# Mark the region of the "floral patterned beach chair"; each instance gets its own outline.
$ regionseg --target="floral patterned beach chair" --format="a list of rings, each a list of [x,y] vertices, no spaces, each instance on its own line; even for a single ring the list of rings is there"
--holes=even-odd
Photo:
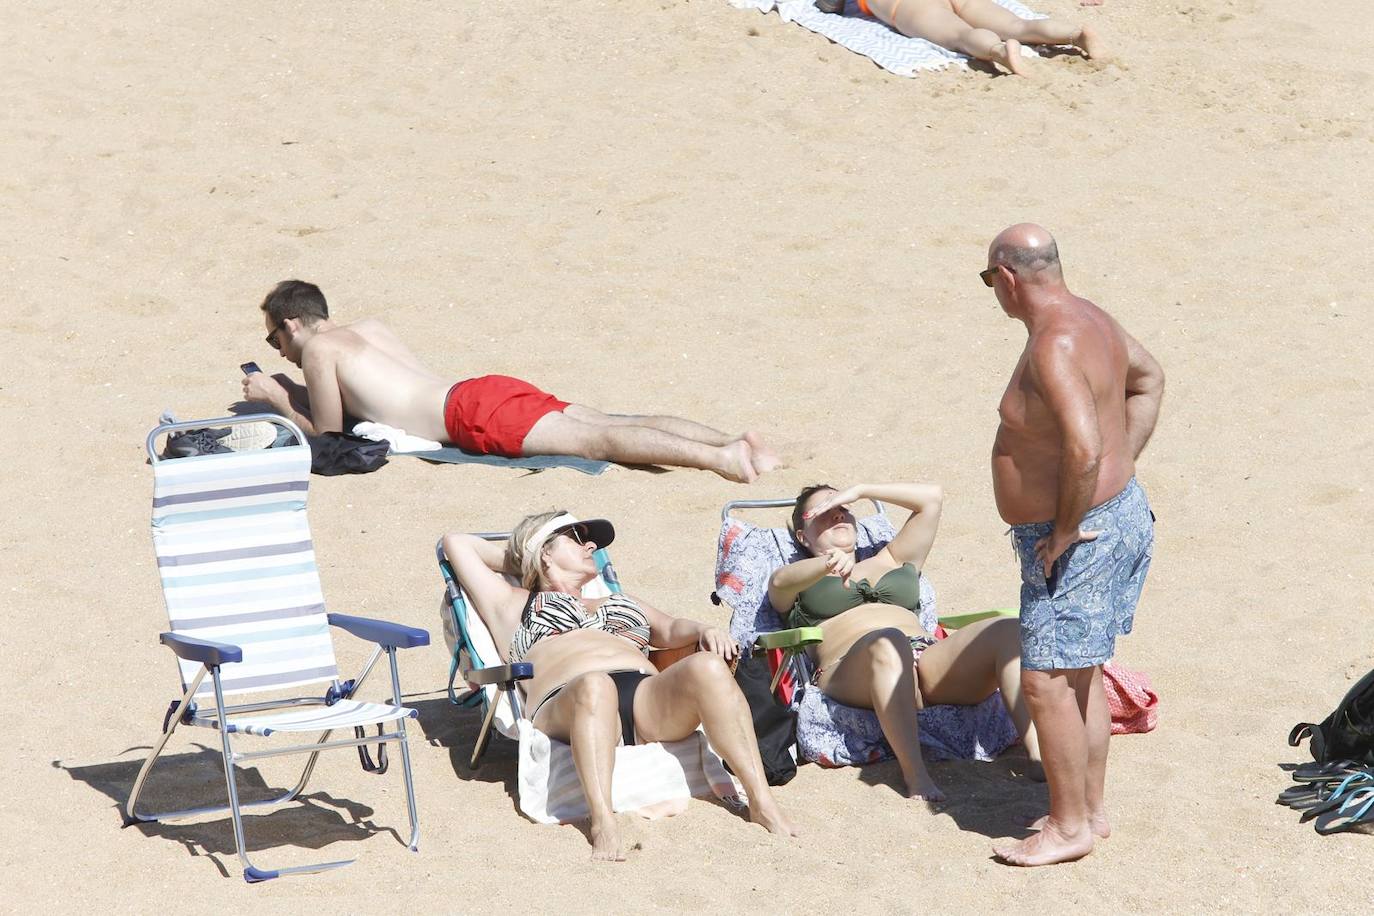
[[[781,697],[797,711],[798,745],[804,758],[828,767],[862,765],[890,758],[892,754],[873,711],[843,705],[810,686],[811,662],[803,648],[819,639],[818,627],[787,630],[780,615],[771,606],[766,593],[772,572],[803,557],[787,527],[759,527],[732,516],[733,511],[749,509],[792,509],[795,499],[733,501],[724,506],[718,540],[715,586],[711,599],[732,609],[730,632],[742,646],[779,651],[782,657],[774,681]],[[930,705],[918,713],[921,743],[933,759],[949,758],[990,760],[1018,740],[1016,729],[997,692],[975,706]],[[876,503],[877,513],[858,521],[858,559],[873,556],[896,535],[881,505]],[[941,618],[937,616],[935,591],[925,576],[921,576],[921,623],[932,634],[940,624],[949,630],[998,613],[986,612]]]

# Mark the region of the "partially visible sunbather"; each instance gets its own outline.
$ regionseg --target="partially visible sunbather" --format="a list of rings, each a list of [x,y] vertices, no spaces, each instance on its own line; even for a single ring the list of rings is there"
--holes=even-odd
[[[824,484],[804,489],[797,499],[790,526],[799,545],[812,556],[780,568],[770,579],[769,602],[790,626],[821,626],[825,640],[814,649],[814,682],[824,694],[847,705],[873,709],[901,767],[909,796],[935,802],[945,797],[926,771],[919,746],[916,710],[931,704],[977,704],[998,688],[1038,770],[1039,748],[1027,709],[1021,697],[1019,626],[1015,619],[999,618],[968,624],[939,641],[921,627],[919,576],[938,529],[942,500],[941,489],[929,484],[858,485],[841,491]],[[848,504],[863,498],[877,499],[912,511],[892,541],[871,557],[856,558],[857,526]]]
[[[456,445],[472,452],[507,456],[568,455],[633,464],[657,464],[706,469],[732,480],[746,482],[779,466],[778,456],[750,431],[736,437],[678,417],[613,415],[558,399],[522,380],[502,375],[485,375],[456,383],[431,371],[380,321],[366,318],[344,326],[331,322],[325,297],[315,285],[296,280],[279,282],[262,303],[269,345],[304,371],[304,387],[285,376],[254,372],[243,379],[244,399],[265,402],[312,434],[344,430],[345,415],[402,429],[410,434]],[[588,359],[588,365],[605,368],[605,360]]]
[[[534,662],[534,676],[527,684],[527,715],[540,731],[568,744],[589,806],[594,859],[624,859],[610,798],[616,744],[681,740],[700,726],[745,787],[752,820],[776,834],[795,835],[796,830],[777,805],[765,778],[749,708],[726,663],[739,649],[727,633],[696,621],[670,616],[636,597],[620,594],[597,600],[581,598],[583,587],[598,575],[594,552],[614,539],[614,530],[607,520],[578,521],[560,510],[526,517],[515,529],[506,548],[471,535],[450,533],[443,540],[444,551],[498,646],[509,645],[506,660]],[[661,648],[696,646],[699,650],[658,673],[647,659],[649,645]],[[502,573],[518,574],[523,587],[512,586]]]
[[[1093,29],[1055,18],[1026,21],[991,0],[857,0],[860,11],[885,23],[904,35],[920,38],[980,60],[996,62],[1015,74],[1022,74],[1024,65],[1021,55],[1021,45],[1072,45],[1080,48],[1088,58],[1101,56],[1100,41]],[[816,6],[826,12],[843,12],[844,0],[816,0]]]

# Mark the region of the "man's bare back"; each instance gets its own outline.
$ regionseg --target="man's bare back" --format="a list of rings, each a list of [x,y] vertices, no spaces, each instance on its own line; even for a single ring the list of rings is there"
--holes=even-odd
[[[999,405],[1000,424],[993,447],[992,464],[994,492],[999,513],[1009,525],[1052,520],[1057,512],[1062,433],[1046,401],[1036,368],[1050,349],[1068,350],[1090,387],[1101,448],[1097,480],[1091,504],[1098,505],[1120,492],[1135,473],[1134,459],[1126,433],[1126,382],[1130,363],[1128,336],[1112,317],[1087,300],[1073,296],[1043,326],[1032,331]]]
[[[412,352],[380,320],[368,318],[318,334],[304,349],[303,369],[309,374],[311,361],[318,357],[332,360],[345,412],[349,416],[397,427],[417,436],[440,441],[447,439],[444,423],[444,406],[447,393],[456,380],[441,378],[421,364]]]

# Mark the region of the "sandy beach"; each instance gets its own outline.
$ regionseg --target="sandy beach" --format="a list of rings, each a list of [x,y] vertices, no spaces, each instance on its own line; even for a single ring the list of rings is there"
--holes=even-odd
[[[3,664],[2,909],[28,912],[401,907],[426,910],[885,912],[1358,912],[1373,906],[1374,842],[1366,835],[1318,836],[1273,798],[1288,783],[1277,764],[1309,757],[1284,742],[1295,721],[1320,719],[1374,662],[1370,373],[1368,226],[1374,216],[1374,139],[1365,99],[1374,75],[1355,0],[1308,7],[1262,0],[1037,1],[1035,8],[1097,24],[1116,57],[1103,65],[1068,54],[1034,62],[1032,80],[955,68],[902,80],[802,29],[713,0],[644,3],[580,0],[544,5],[98,2],[79,6],[15,0],[0,61],[0,272],[9,289],[0,316],[0,416],[7,430]],[[896,763],[840,771],[807,766],[777,794],[806,833],[786,843],[703,799],[668,820],[626,823],[637,845],[624,865],[591,865],[581,830],[530,824],[514,806],[515,746],[499,740],[476,775],[465,768],[478,717],[447,704],[433,544],[443,531],[507,529],[524,513],[556,507],[615,520],[620,576],[665,611],[724,624],[728,612],[709,603],[719,509],[729,498],[790,496],[812,482],[935,480],[947,491],[942,531],[926,568],[946,613],[1015,605],[1019,576],[993,502],[988,464],[999,395],[1025,338],[976,277],[995,232],[1026,219],[1056,233],[1070,287],[1108,309],[1162,362],[1169,382],[1160,425],[1139,466],[1158,518],[1154,566],[1119,663],[1149,673],[1162,699],[1157,731],[1113,740],[1107,790],[1115,834],[1079,864],[1025,871],[994,863],[990,847],[1046,802],[1044,787],[1017,776],[1025,755],[932,766],[951,799],[935,814],[900,798]],[[396,458],[374,475],[312,479],[310,520],[329,608],[430,628],[435,644],[401,655],[423,832],[419,855],[406,851],[400,774],[365,775],[350,751],[323,758],[307,805],[247,819],[251,852],[265,865],[359,857],[338,873],[246,886],[227,820],[121,829],[119,808],[177,686],[149,530],[151,477],[142,442],[164,408],[186,418],[222,416],[240,394],[239,362],[291,369],[264,344],[259,301],[287,276],[318,282],[338,320],[382,316],[426,362],[459,378],[490,372],[521,375],[564,398],[613,410],[671,413],[770,437],[792,464],[747,488],[699,471],[525,472]],[[215,732],[182,729],[149,804],[221,798]],[[244,786],[283,785],[291,762],[246,768]],[[338,633],[341,667],[352,673],[368,647]]]

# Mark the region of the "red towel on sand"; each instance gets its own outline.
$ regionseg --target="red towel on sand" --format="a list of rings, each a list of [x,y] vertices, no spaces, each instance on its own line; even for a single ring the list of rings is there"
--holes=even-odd
[[[1111,715],[1111,734],[1144,733],[1153,730],[1157,726],[1159,698],[1153,690],[1148,675],[1120,667],[1110,662],[1103,667],[1103,683]]]

